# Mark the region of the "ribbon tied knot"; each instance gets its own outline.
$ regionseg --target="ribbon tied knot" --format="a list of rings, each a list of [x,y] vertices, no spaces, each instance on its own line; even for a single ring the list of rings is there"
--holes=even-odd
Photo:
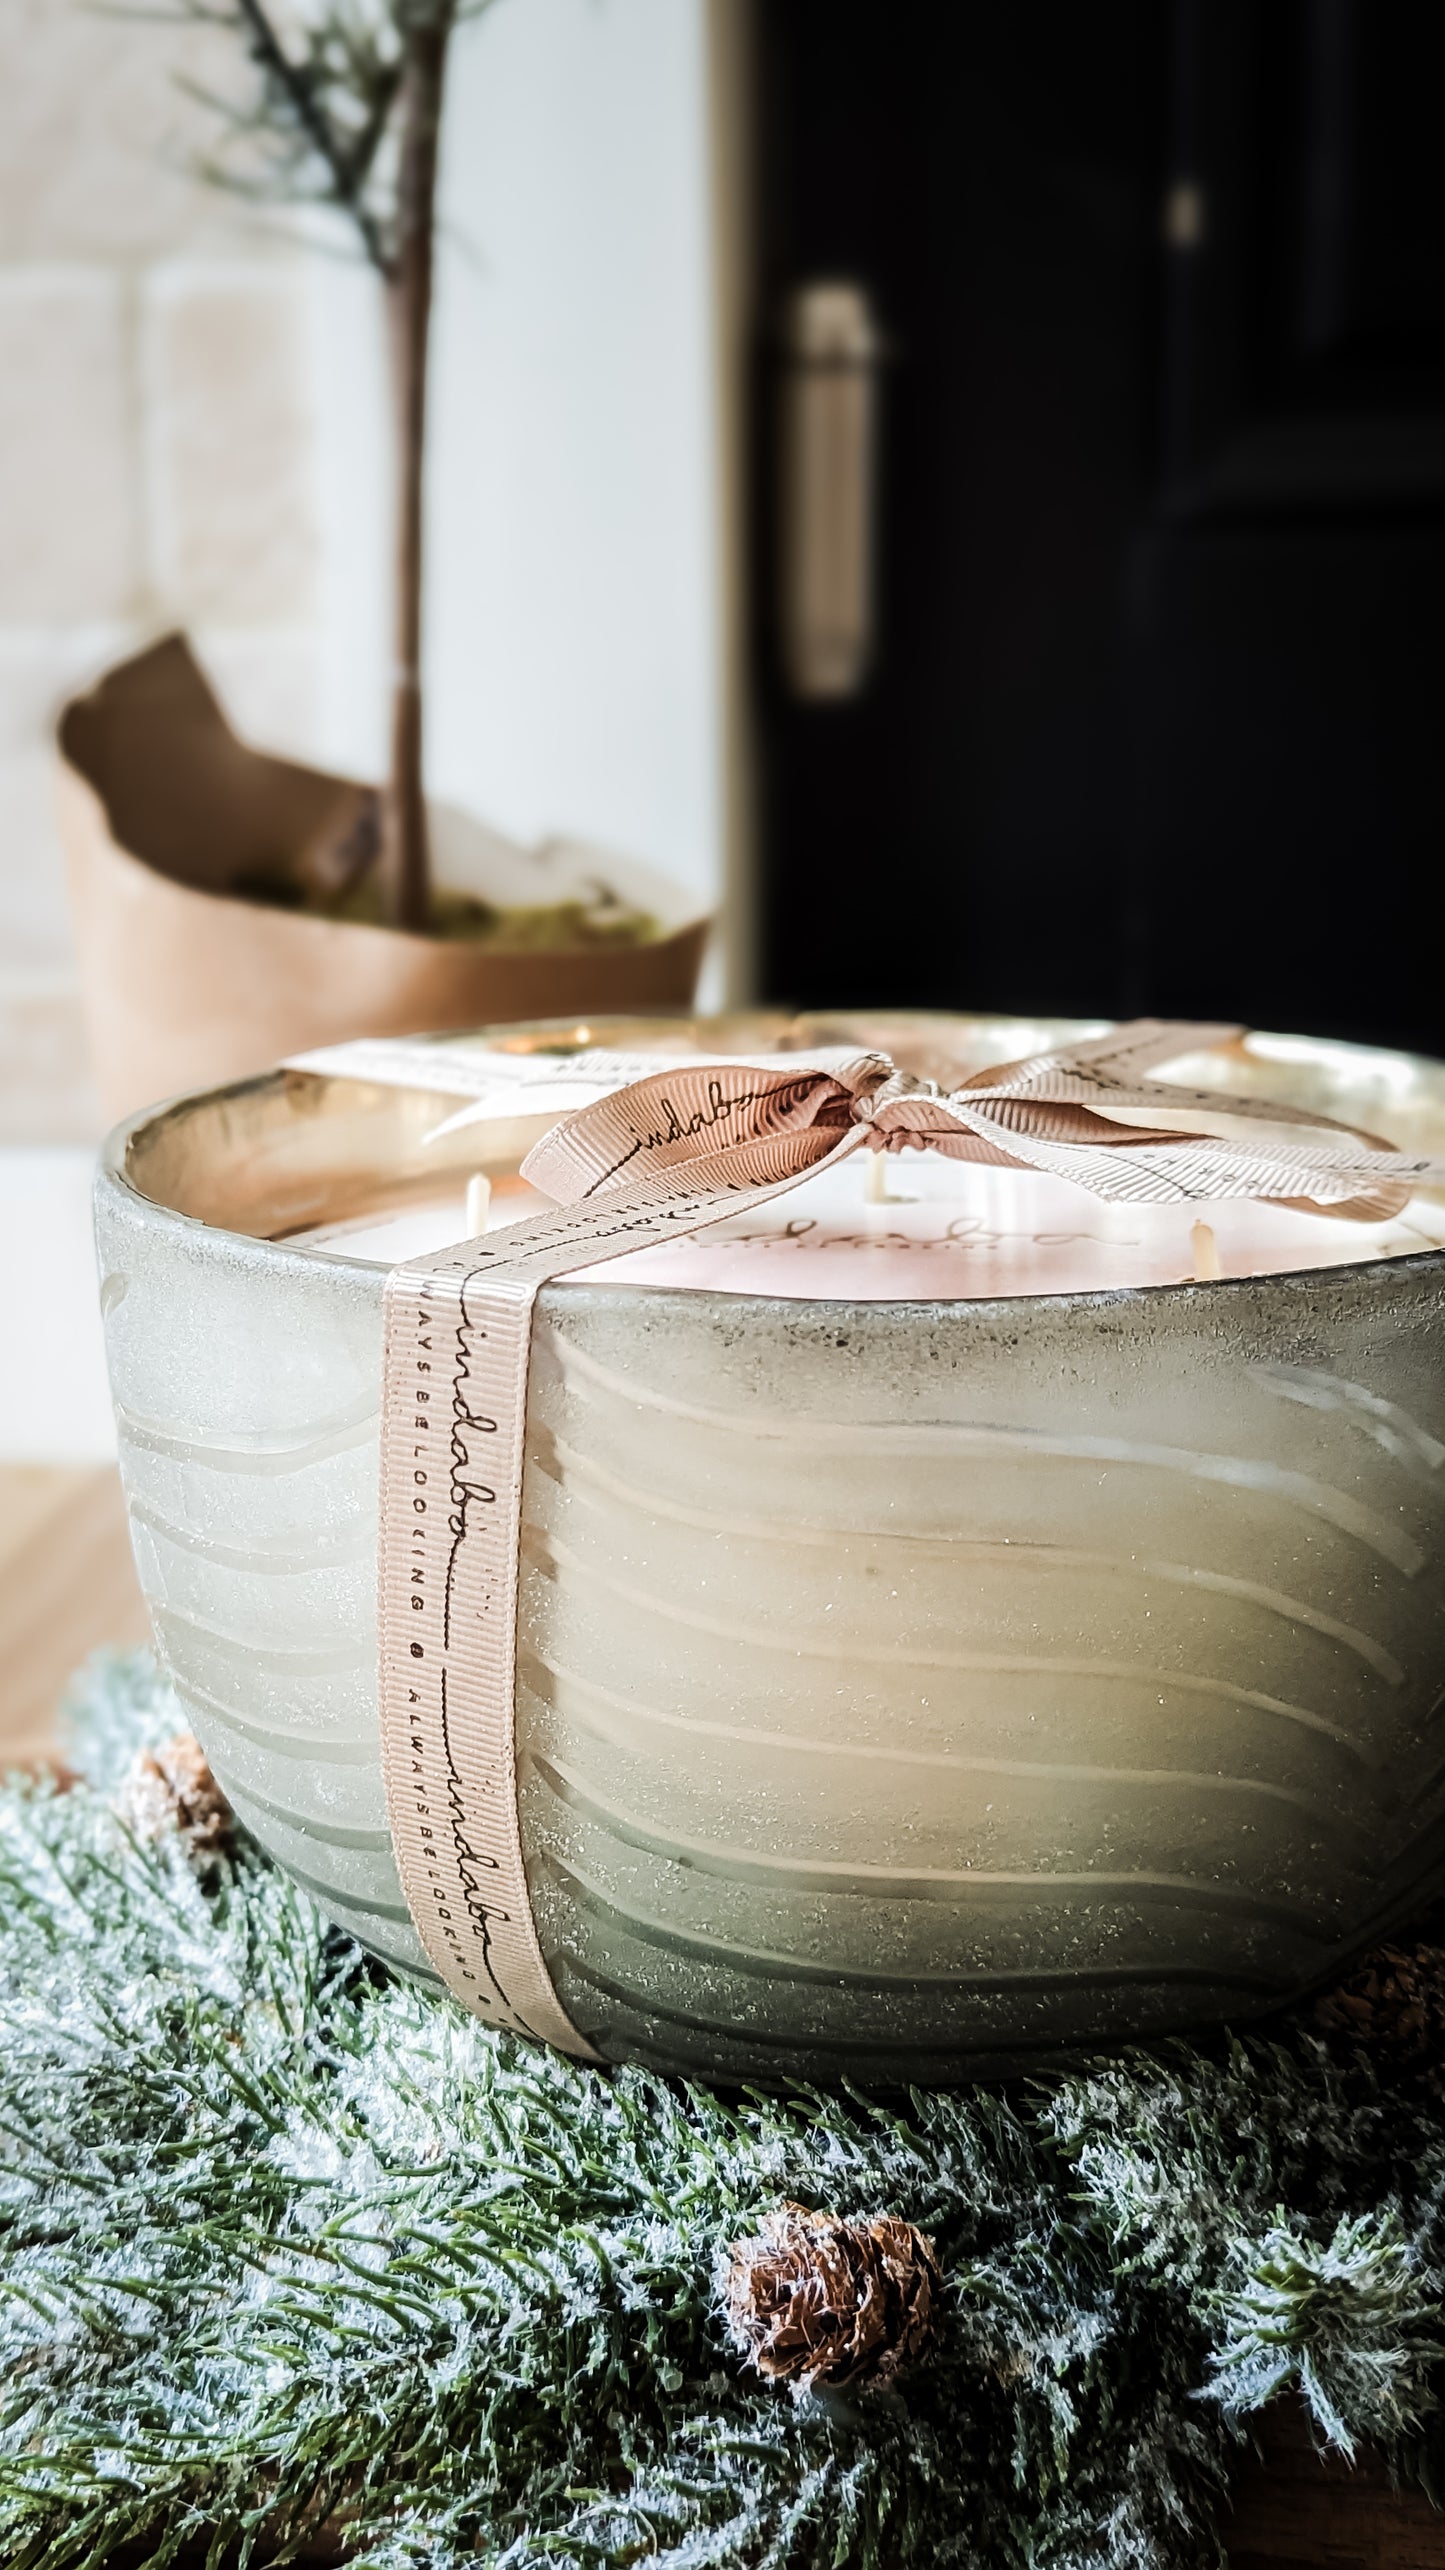
[[[1445,1161],[1409,1158],[1378,1138],[1301,1107],[1146,1076],[1161,1063],[1239,1041],[1239,1028],[1141,1019],[1100,1036],[977,1072],[952,1091],[900,1069],[884,1054],[839,1052],[759,1062],[700,1060],[635,1081],[561,1119],[523,1163],[526,1177],[561,1205],[594,1202],[623,1189],[658,1195],[720,1193],[716,1219],[734,1193],[783,1189],[851,1150],[931,1148],[953,1158],[994,1166],[1035,1169],[1073,1181],[1102,1198],[1135,1203],[1255,1198],[1281,1201],[1360,1220],[1384,1220],[1399,1212],[1416,1186],[1445,1183]]]

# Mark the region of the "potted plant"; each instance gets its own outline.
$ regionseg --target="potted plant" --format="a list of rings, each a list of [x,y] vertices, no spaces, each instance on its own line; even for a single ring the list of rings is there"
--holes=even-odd
[[[708,929],[675,888],[640,867],[571,841],[520,849],[467,815],[427,805],[421,660],[426,412],[439,142],[449,49],[461,23],[484,13],[491,0],[326,0],[283,19],[268,0],[181,0],[181,13],[231,29],[248,60],[249,84],[233,103],[213,101],[224,139],[204,175],[254,200],[326,207],[349,228],[385,299],[395,410],[394,668],[389,769],[383,790],[254,751],[236,737],[183,636],[171,635],[114,670],[64,710],[60,726],[62,809],[89,1026],[102,1089],[116,1113],[181,1087],[208,1084],[335,1038],[518,1017],[687,1005]]]

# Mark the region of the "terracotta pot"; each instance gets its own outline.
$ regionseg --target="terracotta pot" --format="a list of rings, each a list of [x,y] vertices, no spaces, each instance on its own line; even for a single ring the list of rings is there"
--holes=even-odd
[[[235,1080],[297,1051],[363,1034],[396,1034],[526,1018],[686,1008],[691,1002],[709,925],[677,887],[612,854],[565,841],[523,850],[457,810],[431,807],[437,881],[508,904],[563,901],[602,882],[659,921],[660,935],[644,944],[506,952],[292,911],[233,893],[238,878],[279,867],[316,882],[375,817],[374,789],[251,749],[236,737],[183,637],[174,635],[109,672],[60,718],[60,807],[87,1024],[102,1101],[115,1118],[180,1091]]]

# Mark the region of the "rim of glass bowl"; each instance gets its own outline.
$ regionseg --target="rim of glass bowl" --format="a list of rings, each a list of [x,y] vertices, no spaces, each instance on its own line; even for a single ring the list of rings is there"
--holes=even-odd
[[[386,1274],[388,1261],[308,1244],[295,1234],[369,1211],[395,1211],[433,1191],[437,1177],[515,1159],[545,1127],[537,1117],[488,1126],[485,1149],[474,1125],[421,1160],[422,1140],[448,1113],[442,1092],[279,1067],[147,1106],[117,1124],[101,1148],[100,1177],[165,1220],[269,1246],[311,1262]],[[963,1073],[1107,1030],[1114,1021],[967,1011],[852,1010],[799,1012],[753,1009],[682,1018],[672,1014],[559,1018],[423,1033],[403,1040],[440,1050],[459,1042],[554,1055],[598,1041],[641,1051],[686,1034],[702,1051],[806,1051],[826,1043],[856,1043]],[[1391,1048],[1252,1030],[1229,1050],[1253,1069],[1247,1090],[1317,1107],[1397,1142],[1445,1150],[1445,1062]],[[1057,1310],[1115,1306],[1146,1295],[1216,1295],[1325,1279],[1371,1281],[1445,1266],[1445,1246],[1388,1257],[1236,1277],[1034,1294],[900,1298],[779,1297],[718,1289],[588,1281],[582,1292],[620,1291],[737,1313],[741,1306],[846,1316],[858,1327],[900,1312]],[[376,1147],[384,1136],[391,1146],[383,1164]]]

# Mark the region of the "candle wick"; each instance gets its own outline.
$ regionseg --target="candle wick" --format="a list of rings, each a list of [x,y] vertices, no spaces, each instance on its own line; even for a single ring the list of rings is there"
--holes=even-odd
[[[1200,1219],[1193,1223],[1190,1236],[1195,1281],[1216,1281],[1222,1278],[1223,1273],[1216,1235],[1211,1225]]]
[[[490,1178],[483,1172],[472,1174],[467,1183],[465,1213],[466,1235],[469,1239],[481,1237],[487,1229],[492,1189]]]

